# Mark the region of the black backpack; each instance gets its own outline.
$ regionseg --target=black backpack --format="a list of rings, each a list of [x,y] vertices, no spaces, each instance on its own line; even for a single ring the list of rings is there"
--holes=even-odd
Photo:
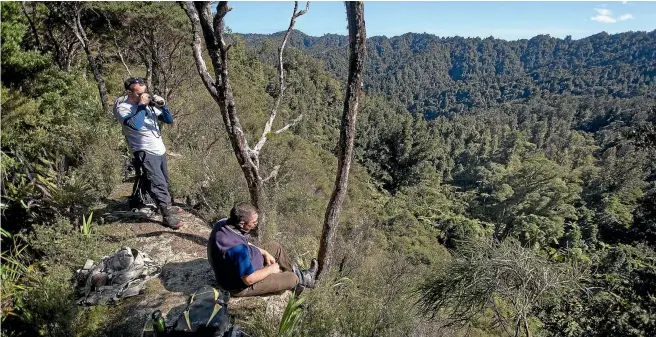
[[[129,207],[132,209],[137,208],[141,208],[147,206],[155,207],[155,202],[149,193],[146,184],[148,183],[144,174],[136,175],[131,196],[128,199]]]
[[[205,285],[190,296],[186,307],[182,314],[174,321],[172,326],[168,323],[166,337],[242,337],[243,335],[238,326],[230,326],[228,310],[227,304],[230,296],[229,292],[209,285]],[[143,336],[148,337],[155,336],[152,325],[152,320],[149,319],[149,323],[145,327]]]

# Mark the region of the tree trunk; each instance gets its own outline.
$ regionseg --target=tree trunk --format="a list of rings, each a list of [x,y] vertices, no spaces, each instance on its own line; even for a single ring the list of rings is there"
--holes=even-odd
[[[86,54],[88,61],[93,73],[94,79],[96,80],[102,106],[104,113],[111,113],[111,109],[109,105],[109,98],[107,89],[100,68],[96,59],[91,52],[88,38],[84,29],[81,23],[81,13],[77,11],[77,14],[75,18],[77,27],[77,31],[76,35],[80,41]]]
[[[217,5],[217,13],[212,20],[210,2],[185,2],[184,8],[191,21],[194,37],[194,57],[198,72],[206,87],[219,106],[223,121],[236,157],[246,180],[252,204],[260,211],[260,224],[257,232],[253,233],[255,240],[259,239],[259,232],[263,232],[265,214],[264,213],[265,205],[264,201],[263,184],[256,161],[250,153],[248,143],[237,115],[237,111],[228,74],[227,54],[228,49],[223,38],[224,23],[223,18],[228,11],[227,2],[223,1]],[[202,30],[206,46],[215,72],[216,82],[211,77],[204,62],[200,45],[200,35],[198,29],[199,25]]]
[[[520,337],[521,335],[521,318],[522,317],[518,316],[515,323],[515,337]]]
[[[219,106],[225,127],[238,162],[244,174],[248,187],[251,203],[260,211],[259,225],[253,233],[256,243],[261,238],[260,233],[264,233],[267,203],[264,188],[265,182],[275,176],[277,169],[276,167],[266,179],[262,177],[259,164],[259,153],[271,130],[284,89],[284,70],[281,62],[279,67],[281,91],[265,126],[263,134],[253,149],[249,146],[239,120],[228,72],[228,52],[230,48],[224,41],[224,25],[223,18],[231,10],[225,1],[219,2],[216,11],[216,15],[212,15],[211,7],[209,2],[193,2],[189,1],[181,4],[191,22],[193,37],[192,49],[197,70],[207,90]],[[290,24],[279,52],[281,60],[285,44],[297,18],[306,13],[309,7],[309,2],[304,10],[298,12],[298,4],[296,1]],[[215,72],[216,81],[209,73],[202,54],[201,43],[201,31]],[[288,129],[301,119],[300,117],[273,133],[278,134]]]
[[[362,92],[366,51],[366,32],[364,18],[364,2],[345,2],[346,7],[349,35],[349,72],[338,146],[338,164],[334,190],[326,210],[323,229],[318,257],[319,264],[317,278],[325,270],[330,268],[334,252],[334,237],[335,237],[342,205],[347,193],[348,177],[354,147],[356,118]]]
[[[89,49],[88,44],[84,45],[84,50],[87,56],[87,59],[92,70],[95,81],[96,80],[101,102],[104,113],[111,113],[111,109],[109,105],[109,97],[108,92],[97,61]]]
[[[32,33],[35,39],[36,48],[40,51],[42,52],[44,51],[42,47],[38,33],[38,32],[34,23],[34,22],[27,12],[26,3],[25,1],[22,1],[21,4],[23,12],[29,24]],[[33,12],[37,10],[33,7]],[[33,5],[36,6],[36,4]]]
[[[531,333],[529,327],[526,317],[523,317],[524,328],[526,336],[527,337],[531,337]]]
[[[81,17],[84,5],[80,3],[68,3],[66,7],[62,2],[60,5],[64,10],[64,21],[69,28],[73,33],[81,45],[87,57],[88,62],[91,69],[98,88],[103,111],[106,113],[111,113],[111,109],[109,105],[109,98],[107,89],[97,60],[92,53],[90,44],[84,28],[81,22]]]
[[[152,87],[148,88],[154,93],[158,95],[166,97],[165,90],[162,86],[162,76],[160,60],[158,53],[158,48],[154,33],[151,29],[149,32],[149,39],[150,41],[148,45],[152,67]]]

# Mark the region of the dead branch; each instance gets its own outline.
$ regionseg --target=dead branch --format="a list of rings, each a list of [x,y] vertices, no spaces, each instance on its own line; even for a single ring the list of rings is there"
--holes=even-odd
[[[110,21],[106,14],[107,13],[103,13],[103,17],[104,17],[107,23],[107,25],[109,29],[113,34],[112,35],[115,47],[116,47],[117,53],[121,62],[124,66],[129,76],[130,77],[134,77],[133,76],[128,66],[125,61],[120,47],[116,38],[115,31],[112,26]]]
[[[193,39],[192,44],[194,58],[198,72],[209,93],[218,105],[234,153],[246,180],[252,204],[260,211],[260,224],[259,229],[264,230],[266,198],[263,190],[264,182],[275,177],[277,173],[276,169],[264,180],[260,173],[259,151],[266,140],[266,135],[270,133],[273,120],[282,96],[278,96],[278,101],[264,133],[264,140],[259,141],[255,148],[250,147],[240,123],[229,77],[228,54],[230,47],[224,39],[225,29],[223,18],[231,9],[226,1],[219,2],[214,16],[209,2],[194,2],[188,1],[181,4],[191,22]],[[214,77],[210,76],[203,58],[201,46],[201,32],[214,69]],[[307,11],[308,4],[305,11],[298,12],[296,4],[288,32],[281,47],[280,58],[289,33],[296,19]],[[280,130],[280,132],[288,129],[300,120],[300,116],[296,120]],[[284,71],[281,76],[282,87],[284,90]],[[259,233],[255,232],[252,236],[259,241]],[[281,60],[278,69],[283,71]]]
[[[270,113],[270,117],[266,123],[262,134],[259,140],[253,150],[258,153],[264,145],[267,140],[267,136],[271,131],[272,126],[277,114],[278,109],[284,94],[286,88],[285,81],[285,74],[283,64],[283,53],[290,34],[295,24],[297,18],[306,13],[309,9],[310,2],[306,2],[306,8],[298,13],[298,1],[295,1],[294,9],[289,26],[284,36],[281,46],[278,50],[278,61],[279,81],[280,89],[273,107]]]
[[[268,178],[263,179],[264,184],[265,183],[272,179],[274,179],[277,177],[280,167],[280,165],[276,165],[272,171],[267,177]]]
[[[301,113],[299,116],[290,123],[286,125],[282,128],[274,132],[274,134],[279,134],[294,126],[295,125],[302,119],[303,115]]]
[[[201,39],[199,31],[200,21],[198,14],[194,6],[193,2],[185,2],[183,8],[189,17],[192,24],[192,30],[193,38],[192,43],[193,55],[198,72],[205,86],[213,98],[218,96],[215,86],[215,83],[210,74],[203,58],[201,46]]]

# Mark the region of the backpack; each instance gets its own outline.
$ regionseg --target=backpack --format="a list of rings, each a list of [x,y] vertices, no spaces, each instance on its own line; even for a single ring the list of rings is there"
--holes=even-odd
[[[237,325],[230,326],[227,304],[230,296],[229,292],[219,288],[215,288],[209,285],[205,285],[190,296],[186,308],[178,318],[167,325],[167,337],[239,337],[244,336]],[[149,319],[144,328],[144,332],[143,336],[154,336],[152,325],[152,321]]]
[[[111,256],[105,256],[97,263],[92,260],[88,260],[84,267],[76,272],[75,277],[77,282],[76,289],[81,297],[77,303],[81,305],[91,305],[115,303],[121,299],[141,294],[146,286],[147,281],[159,275],[162,268],[146,254],[136,249],[128,247],[122,247],[118,252]]]
[[[182,314],[178,319],[169,335],[174,336],[217,337],[221,337],[229,329],[229,318],[227,304],[230,294],[225,290],[215,288],[209,285],[206,285],[191,295],[187,306]]]
[[[149,193],[147,184],[149,183],[144,173],[138,166],[132,152],[126,135],[124,133],[126,143],[132,158],[125,169],[125,176],[133,168],[135,172],[135,181],[133,185],[132,193],[128,198],[128,202],[130,209],[156,208],[156,204],[152,197]],[[127,95],[116,98],[113,107],[113,114],[117,119],[121,120],[121,116],[118,109],[118,105],[124,102],[128,99]],[[156,125],[158,129],[159,131],[159,126]]]
[[[133,167],[135,168],[135,179],[131,196],[128,199],[129,206],[131,209],[138,208],[142,208],[145,206],[149,206],[155,209],[155,202],[152,198],[148,191],[146,184],[148,183],[145,173],[141,172],[136,172],[139,168],[134,163],[134,158],[133,160]]]

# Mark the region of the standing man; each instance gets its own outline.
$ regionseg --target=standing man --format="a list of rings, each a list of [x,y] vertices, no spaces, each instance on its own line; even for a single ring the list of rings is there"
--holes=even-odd
[[[114,106],[114,114],[116,118],[122,125],[122,129],[130,148],[134,155],[135,170],[144,188],[156,203],[163,217],[163,224],[173,229],[179,229],[182,224],[180,220],[175,214],[181,212],[179,208],[172,206],[172,202],[168,188],[169,182],[165,147],[161,135],[161,131],[157,123],[158,120],[167,124],[173,124],[173,117],[163,98],[156,95],[151,96],[146,92],[147,88],[142,78],[129,78],[123,83],[127,94],[116,99]],[[139,184],[135,184],[135,189],[140,189]]]
[[[248,242],[248,232],[258,225],[258,210],[249,203],[243,202],[234,206],[230,212],[230,217],[219,221],[215,224],[208,240],[208,260],[215,274],[216,280],[219,285],[236,297],[255,296],[274,294],[287,290],[309,288],[314,287],[316,272],[316,260],[312,261],[310,269],[301,271],[298,267],[292,265],[291,259],[278,243],[274,242],[266,243],[260,248]]]

